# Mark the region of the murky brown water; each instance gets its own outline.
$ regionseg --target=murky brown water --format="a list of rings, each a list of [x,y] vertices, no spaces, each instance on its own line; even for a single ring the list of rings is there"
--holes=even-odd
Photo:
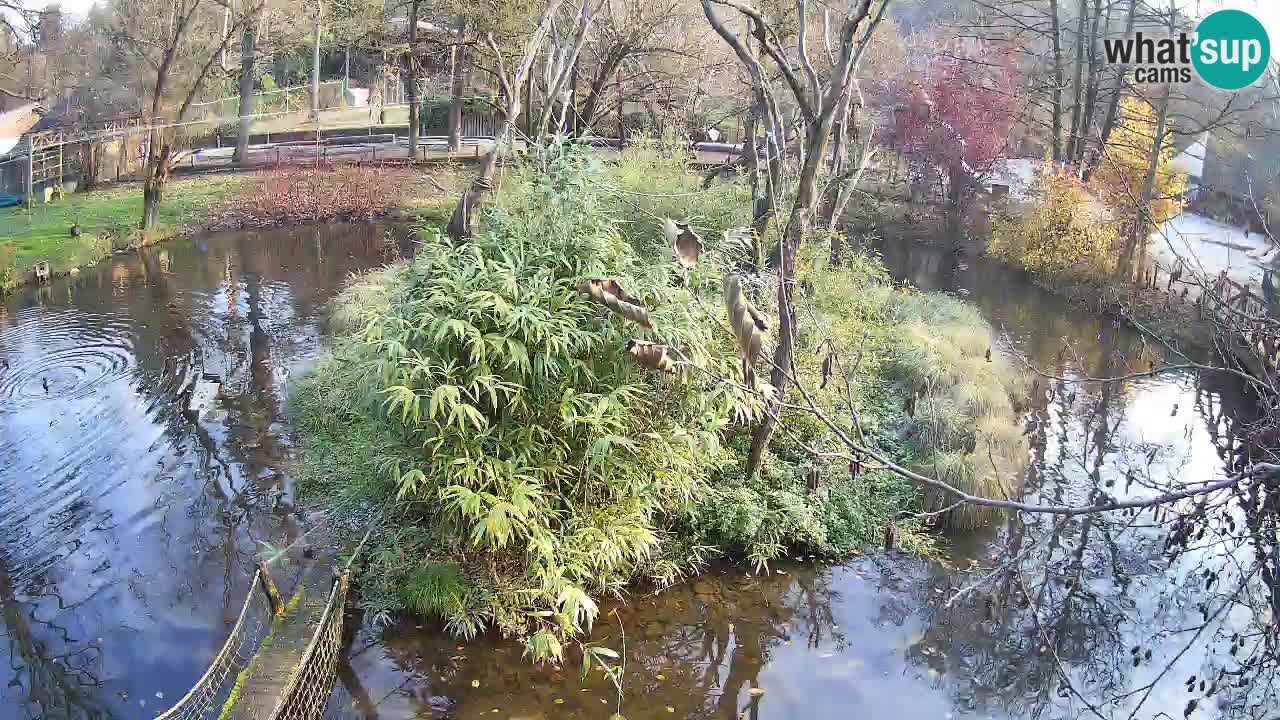
[[[225,633],[224,616],[238,605],[259,540],[278,540],[291,521],[282,410],[287,375],[318,350],[322,306],[348,271],[381,261],[381,233],[336,227],[326,232],[232,234],[115,260],[71,283],[28,294],[0,310],[0,420],[0,590],[8,641],[0,717],[147,716],[190,686]],[[721,567],[696,581],[656,595],[641,590],[602,610],[593,641],[618,651],[625,662],[622,697],[599,671],[583,680],[576,660],[560,668],[530,666],[515,643],[493,637],[460,644],[431,625],[360,626],[342,666],[339,687],[350,717],[561,718],[770,718],[1125,717],[1142,701],[1137,717],[1182,717],[1189,697],[1183,683],[1219,655],[1232,627],[1249,623],[1228,613],[1215,627],[1193,635],[1185,630],[1197,609],[1200,567],[1232,560],[1206,551],[1172,564],[1162,558],[1163,535],[1140,516],[1102,520],[1033,518],[953,541],[947,566],[878,552],[834,566],[792,561],[761,578],[744,567]],[[1119,384],[1045,385],[1027,418],[1035,456],[1024,490],[1030,499],[1083,502],[1092,488],[1137,495],[1147,475],[1211,476],[1223,466],[1232,427],[1248,418],[1248,406],[1234,382],[1186,375]],[[887,259],[896,274],[927,288],[962,290],[1037,363],[1096,376],[1123,372],[1115,357],[1136,357],[1141,345],[1135,334],[1061,303],[1001,269],[912,247],[894,248]],[[221,416],[196,428],[173,409],[182,377],[212,371],[229,381]],[[1191,717],[1219,716],[1268,717],[1270,695],[1204,701]],[[1002,554],[1022,559],[977,590],[952,598]],[[1058,361],[1063,336],[1076,348]],[[1103,707],[1097,700],[1139,691]]]
[[[655,595],[641,591],[603,611],[593,641],[624,653],[622,698],[605,675],[594,673],[583,681],[576,658],[561,668],[528,666],[515,643],[494,638],[459,644],[430,627],[409,624],[361,630],[343,669],[341,692],[354,698],[349,717],[606,718],[617,711],[629,718],[976,718],[1183,717],[1190,697],[1183,683],[1225,657],[1228,631],[1249,618],[1225,618],[1198,635],[1201,567],[1223,563],[1212,549],[1170,563],[1163,555],[1163,535],[1145,516],[1065,520],[1037,516],[950,541],[950,562],[941,565],[881,552],[833,566],[792,561],[754,578],[747,567],[722,567],[689,584]],[[1042,385],[1027,423],[1034,459],[1024,486],[1027,500],[1084,503],[1093,487],[1121,496],[1145,494],[1147,478],[1212,476],[1223,467],[1232,427],[1250,417],[1237,383],[1187,374],[1118,384]],[[990,322],[1038,364],[1073,377],[1124,374],[1122,357],[1137,361],[1141,339],[1112,321],[1083,313],[999,267],[914,246],[886,248],[890,269],[922,288],[955,291],[980,306]],[[1202,699],[1188,717],[1269,717],[1273,696],[1264,692]],[[1017,556],[1022,560],[953,602],[956,592],[988,573],[995,560]],[[1074,348],[1060,360],[1063,337]]]

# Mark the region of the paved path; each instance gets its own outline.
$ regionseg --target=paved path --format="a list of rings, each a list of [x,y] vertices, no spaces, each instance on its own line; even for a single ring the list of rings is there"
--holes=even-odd
[[[398,138],[395,142],[380,142],[318,145],[297,143],[256,145],[249,148],[248,165],[261,167],[282,164],[303,164],[320,160],[324,162],[373,162],[387,160],[407,160],[409,156],[408,144]],[[426,138],[420,145],[415,159],[422,161],[438,161],[475,159],[487,154],[493,147],[493,139],[465,138],[459,152],[450,152],[445,138]],[[188,151],[179,156],[177,164],[178,169],[210,170],[235,167],[233,160],[234,148],[225,147]],[[697,149],[695,153],[695,164],[703,166],[717,165],[734,161],[737,151]],[[618,158],[619,150],[609,147],[595,147],[595,152],[604,159]]]
[[[1190,274],[1203,275],[1211,284],[1224,270],[1230,279],[1242,285],[1251,285],[1255,292],[1260,289],[1264,270],[1277,270],[1277,253],[1268,254],[1271,245],[1262,234],[1246,232],[1243,228],[1226,225],[1200,215],[1185,213],[1168,221],[1150,236],[1150,245],[1152,256],[1162,269],[1162,276],[1166,276],[1181,258],[1188,271],[1183,276],[1190,280]],[[1189,290],[1189,296],[1199,296],[1199,286],[1193,285]]]

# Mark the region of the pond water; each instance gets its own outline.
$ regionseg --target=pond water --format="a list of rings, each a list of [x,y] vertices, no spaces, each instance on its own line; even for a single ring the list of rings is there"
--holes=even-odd
[[[5,638],[0,653],[7,675],[0,684],[0,717],[152,717],[186,692],[204,671],[240,607],[260,541],[276,541],[294,525],[285,465],[288,455],[283,413],[287,377],[320,350],[324,306],[350,273],[380,264],[399,246],[385,242],[383,228],[367,227],[232,233],[174,242],[106,260],[78,275],[42,288],[28,288],[0,306],[0,596]],[[219,410],[198,424],[183,417],[179,395],[185,384],[204,374],[216,375],[225,385]]]
[[[296,530],[300,512],[291,504],[283,412],[287,380],[320,350],[324,306],[349,272],[375,265],[406,248],[374,226],[220,234],[113,258],[75,278],[25,292],[0,308],[0,599],[6,639],[0,717],[150,717],[187,691],[225,638],[228,616],[238,610],[257,551]],[[762,575],[728,566],[658,595],[642,591],[603,608],[592,640],[621,654],[621,692],[598,670],[584,679],[577,661],[560,668],[530,666],[515,643],[494,637],[459,643],[431,625],[372,626],[353,615],[354,635],[339,668],[339,715],[363,718],[656,718],[1045,717],[1270,717],[1276,697],[1259,685],[1205,695],[1188,675],[1226,684],[1216,670],[1257,619],[1205,587],[1202,570],[1239,564],[1241,550],[1224,544],[1166,559],[1163,532],[1149,513],[1095,519],[1036,516],[949,541],[945,564],[876,551],[837,565],[795,558]],[[1097,488],[1118,496],[1151,494],[1148,483],[1166,476],[1209,480],[1227,468],[1234,427],[1253,418],[1240,383],[1225,376],[1182,374],[1117,383],[1041,383],[1026,420],[1034,457],[1022,490],[1029,501],[1085,503]],[[1114,376],[1155,353],[1134,332],[1065,304],[1001,268],[912,244],[883,249],[894,275],[926,289],[956,290],[978,306],[1011,348],[1063,376]],[[226,383],[218,411],[197,425],[178,412],[177,396],[186,381],[208,372]],[[988,574],[991,582],[962,590]]]

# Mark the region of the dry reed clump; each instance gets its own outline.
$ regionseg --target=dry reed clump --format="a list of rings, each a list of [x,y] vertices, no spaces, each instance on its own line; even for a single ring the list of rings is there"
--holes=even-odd
[[[990,329],[976,309],[946,295],[909,293],[898,296],[889,315],[898,324],[902,342],[891,362],[891,374],[916,398],[905,432],[918,452],[917,470],[934,476],[970,494],[1003,499],[1011,497],[1029,450],[1019,427],[1020,409],[1026,402],[1028,378],[996,349]],[[942,523],[955,529],[973,529],[997,519],[999,512],[993,509],[966,505],[947,512]],[[936,510],[951,504],[956,499],[934,490],[925,491],[925,510]]]
[[[220,208],[213,210],[211,226],[220,229],[251,226],[257,227],[303,223],[350,221],[367,221],[387,216],[399,206],[405,189],[415,177],[415,173],[403,168],[342,165],[280,167],[256,173],[249,186]]]

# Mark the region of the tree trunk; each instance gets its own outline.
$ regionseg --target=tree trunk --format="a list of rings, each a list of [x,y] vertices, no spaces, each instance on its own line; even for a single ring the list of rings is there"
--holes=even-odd
[[[547,64],[545,104],[541,111],[538,122],[536,140],[541,143],[545,137],[549,125],[554,118],[557,133],[562,131],[568,105],[572,100],[574,89],[569,86],[579,56],[585,41],[586,33],[590,26],[589,21],[581,24],[576,33],[569,37],[567,45],[562,45],[558,37],[554,40]]]
[[[829,175],[837,175],[841,173],[846,153],[845,147],[847,140],[851,109],[853,104],[851,92],[847,92],[842,98],[840,107],[837,111],[836,118],[833,124],[832,137],[832,151],[828,168]]]
[[[600,108],[601,103],[608,88],[609,80],[614,74],[621,60],[616,53],[610,53],[595,70],[590,83],[590,87],[581,112],[581,124],[585,127],[592,127]]]
[[[1066,160],[1074,163],[1077,153],[1077,146],[1080,138],[1081,106],[1084,62],[1085,34],[1085,25],[1087,10],[1087,0],[1080,0],[1078,10],[1076,37],[1075,75],[1072,89],[1073,94],[1070,130],[1066,148]]]
[[[964,201],[968,186],[969,177],[962,166],[958,163],[953,163],[948,170],[948,196],[946,214],[946,229],[949,243],[953,249],[958,249],[960,244],[960,232],[964,210]]]
[[[253,75],[256,47],[256,23],[251,20],[246,22],[242,33],[239,87],[239,123],[233,161],[242,167],[246,162],[252,121],[254,80]]]
[[[416,159],[418,146],[419,132],[419,107],[416,52],[417,46],[417,27],[420,1],[416,0],[411,0],[409,9],[408,24],[408,47],[407,68],[408,90],[408,156],[411,162]]]
[[[562,112],[560,124],[562,132],[569,132],[576,135],[579,127],[579,115],[577,111],[577,93],[579,81],[579,69],[580,59],[576,54],[572,66],[569,88],[566,94],[566,105]],[[565,116],[567,112],[571,113],[568,120],[567,128]]]
[[[744,120],[742,158],[746,165],[749,174],[752,200],[752,237],[751,260],[753,267],[758,269],[763,266],[765,252],[763,252],[764,233],[767,229],[770,203],[764,197],[768,190],[768,183],[762,181],[757,142],[757,125],[762,109],[757,102],[749,110]]]
[[[1161,157],[1161,153],[1166,132],[1171,90],[1167,83],[1157,106],[1157,124],[1154,135],[1146,174],[1132,233],[1127,241],[1121,267],[1125,278],[1131,278],[1139,266],[1138,259],[1145,247],[1148,231],[1152,220],[1150,208]]]
[[[1103,13],[1102,0],[1094,0],[1094,12],[1091,22],[1088,43],[1088,71],[1086,75],[1086,95],[1081,117],[1081,133],[1076,148],[1076,153],[1073,161],[1081,165],[1086,156],[1098,92],[1099,80],[1098,53],[1099,31]]]
[[[149,133],[148,158],[145,170],[143,215],[141,229],[147,231],[155,229],[158,225],[158,215],[160,204],[163,198],[163,192],[170,174],[170,165],[174,150],[173,146],[162,141],[159,130],[152,129]]]
[[[456,44],[453,49],[454,61],[451,76],[451,98],[448,125],[450,150],[455,152],[460,149],[463,101],[467,76],[468,55],[465,46],[460,43],[465,33],[465,18],[458,17]]]
[[[781,185],[781,158],[772,157],[777,143],[770,143],[767,138],[776,136],[769,105],[761,79],[753,76],[753,106],[751,114],[751,126],[747,134],[749,139],[744,144],[744,152],[750,144],[750,164],[753,205],[752,209],[753,261],[757,268],[763,267],[765,260],[764,244],[769,224],[773,214],[776,189]],[[762,172],[759,163],[759,147],[755,144],[758,136],[757,127],[762,119],[765,130],[765,142],[766,162]],[[764,51],[756,45],[750,47],[758,62]]]
[[[320,61],[320,47],[322,14],[323,6],[321,1],[317,1],[314,29],[314,41],[311,80],[311,110],[313,118],[319,118]]]
[[[94,189],[96,186],[100,169],[100,147],[96,141],[86,141],[81,146],[81,160],[82,170],[79,191],[88,191]]]
[[[808,234],[818,198],[817,189],[818,172],[824,161],[838,99],[829,97],[825,102],[831,103],[808,128],[805,139],[809,150],[796,182],[796,193],[785,232],[780,245],[777,288],[779,333],[772,359],[771,385],[776,389],[762,422],[753,435],[745,474],[747,479],[751,479],[758,470],[770,441],[776,431],[782,403],[789,385],[788,374],[792,372],[796,323],[795,309],[792,301],[795,284],[796,258],[799,246]],[[781,163],[769,163],[775,167]]]
[[[835,206],[842,189],[846,156],[847,130],[850,126],[850,115],[852,104],[852,93],[848,92],[842,97],[833,122],[831,145],[832,149],[828,165],[829,180],[819,204],[819,224],[823,227],[833,227],[836,210]],[[832,250],[832,259],[836,258],[839,252],[833,243]],[[831,242],[836,243],[838,239],[833,234]]]
[[[617,120],[618,132],[618,139],[620,148],[625,145],[626,134],[625,119],[625,97],[623,84],[620,71],[619,70],[616,85],[618,100]]]
[[[1060,26],[1058,12],[1058,0],[1049,0],[1049,11],[1051,23],[1052,56],[1053,74],[1053,86],[1051,96],[1052,130],[1051,140],[1053,161],[1058,162],[1062,160],[1061,136],[1062,132],[1062,87],[1063,81],[1062,72]]]
[[[149,175],[144,183],[144,204],[142,226],[142,230],[149,231],[159,226],[158,214],[163,195],[164,183],[163,179]]]
[[[447,234],[455,243],[464,241],[470,238],[474,231],[478,210],[483,204],[487,196],[493,189],[493,181],[500,149],[506,143],[508,134],[505,118],[493,149],[486,157],[479,176],[474,179],[470,187],[463,192],[447,227]]]
[[[1082,175],[1083,179],[1087,181],[1101,156],[1117,121],[1119,104],[1121,99],[1127,67],[1114,68],[1116,79],[1113,90],[1108,100],[1107,110],[1100,133],[1098,149],[1091,161],[1087,163]],[[1125,37],[1132,35],[1135,24],[1137,0],[1130,0],[1128,14],[1125,25]]]

